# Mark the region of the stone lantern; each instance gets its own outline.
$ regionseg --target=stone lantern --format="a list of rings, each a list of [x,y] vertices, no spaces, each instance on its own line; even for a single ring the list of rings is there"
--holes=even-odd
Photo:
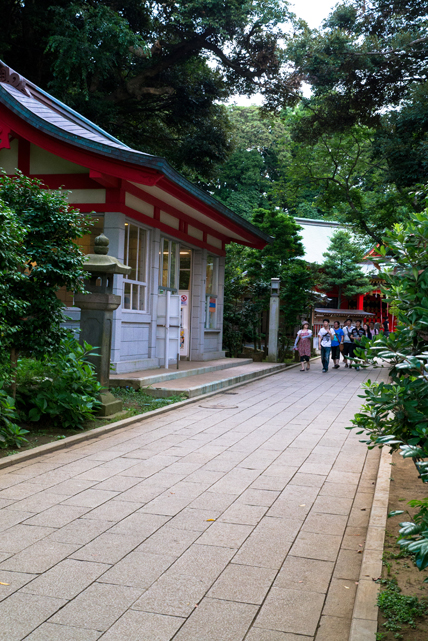
[[[74,298],[75,305],[81,309],[80,330],[79,342],[83,345],[85,341],[97,349],[93,355],[87,358],[94,365],[97,378],[103,387],[109,388],[110,362],[113,312],[120,305],[121,297],[113,294],[114,274],[129,274],[132,267],[125,266],[116,258],[108,255],[109,240],[103,233],[95,239],[94,253],[86,256],[85,269],[89,272],[89,276],[85,281],[85,286],[89,294],[76,294]],[[101,416],[108,416],[122,410],[122,401],[116,398],[109,392],[103,392],[100,399],[102,404],[100,412]]]

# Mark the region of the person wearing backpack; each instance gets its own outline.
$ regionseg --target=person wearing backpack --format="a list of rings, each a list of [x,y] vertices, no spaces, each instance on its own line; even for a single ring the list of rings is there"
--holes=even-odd
[[[343,343],[343,355],[345,364],[345,368],[349,368],[348,362],[348,358],[353,357],[353,353],[354,347],[351,336],[352,336],[352,330],[355,328],[352,324],[352,320],[353,319],[349,318],[345,320],[345,325],[343,329],[344,334]]]
[[[328,372],[329,363],[332,343],[332,340],[334,336],[334,333],[329,324],[331,322],[326,317],[323,321],[323,326],[320,330],[318,334],[320,349],[321,350],[322,372],[324,373]]]
[[[334,321],[334,326],[333,333],[334,331],[334,336],[332,340],[332,345],[331,349],[332,357],[334,364],[334,369],[340,368],[340,358],[341,346],[343,342],[344,336],[344,332],[340,325],[339,321]]]

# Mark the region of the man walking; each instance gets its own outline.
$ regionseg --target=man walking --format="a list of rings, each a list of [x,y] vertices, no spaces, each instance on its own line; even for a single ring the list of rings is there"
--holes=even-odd
[[[340,368],[340,346],[343,342],[344,338],[344,332],[340,325],[339,321],[335,320],[334,323],[334,328],[333,332],[334,334],[331,345],[332,357],[334,364],[334,368],[336,369]]]
[[[334,334],[333,330],[329,327],[329,319],[323,319],[323,326],[320,330],[318,334],[319,341],[321,353],[322,368],[323,366],[322,372],[325,373],[328,371],[330,356],[332,341]]]
[[[352,320],[353,319],[349,318],[345,320],[345,325],[343,329],[344,335],[343,344],[344,342],[343,355],[345,363],[345,368],[348,368],[348,358],[353,357],[353,351],[354,347],[351,336],[352,336],[352,331],[354,327],[352,324]]]

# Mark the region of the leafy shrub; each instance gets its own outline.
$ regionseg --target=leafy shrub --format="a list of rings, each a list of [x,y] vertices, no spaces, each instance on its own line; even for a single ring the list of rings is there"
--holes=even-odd
[[[60,350],[55,354],[39,360],[33,359],[19,359],[17,373],[17,407],[23,411],[30,421],[36,422],[47,417],[54,423],[66,428],[82,429],[84,422],[92,418],[100,405],[99,394],[102,388],[96,378],[92,364],[86,358],[94,348],[86,343],[82,346],[74,339],[66,339],[61,344]]]
[[[13,447],[19,447],[28,440],[24,436],[28,431],[18,426],[15,422],[18,418],[18,415],[15,408],[14,400],[0,387],[0,448]]]
[[[367,381],[364,391],[365,402],[360,413],[355,415],[352,428],[360,428],[359,434],[366,432],[365,442],[369,448],[389,446],[392,450],[400,450],[403,457],[413,459],[419,475],[425,483],[428,479],[428,426],[428,210],[423,213],[412,215],[410,222],[395,225],[392,231],[386,233],[385,244],[380,250],[384,258],[378,262],[386,266],[382,271],[387,285],[383,289],[392,311],[398,320],[397,330],[388,337],[380,335],[374,341],[364,343],[365,350],[356,349],[356,364],[378,366],[381,360],[390,367],[390,381],[378,383]],[[421,571],[428,566],[428,509],[425,501],[413,505],[420,508],[413,521],[401,523],[399,545],[413,554],[417,566]],[[402,513],[396,510],[391,516]]]

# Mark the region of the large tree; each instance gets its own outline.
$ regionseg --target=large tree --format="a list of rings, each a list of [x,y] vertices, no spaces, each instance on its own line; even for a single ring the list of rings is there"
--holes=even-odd
[[[338,230],[334,235],[327,250],[323,255],[325,259],[321,266],[318,281],[320,289],[326,293],[336,288],[338,298],[337,307],[340,309],[343,297],[349,297],[367,292],[370,288],[370,280],[364,273],[359,263],[363,258],[363,253],[360,246],[353,241],[349,232],[342,230]]]
[[[167,156],[175,166],[195,176],[209,177],[215,164],[224,161],[229,145],[227,121],[224,107],[218,104],[233,95],[275,91],[273,84],[281,77],[284,92],[293,100],[294,74],[282,66],[283,57],[278,39],[290,38],[284,32],[284,25],[292,20],[285,0],[145,0],[76,0],[72,2],[65,0],[3,0],[1,4],[3,31],[0,47],[0,57],[22,74],[96,122],[126,142],[145,151]]]

